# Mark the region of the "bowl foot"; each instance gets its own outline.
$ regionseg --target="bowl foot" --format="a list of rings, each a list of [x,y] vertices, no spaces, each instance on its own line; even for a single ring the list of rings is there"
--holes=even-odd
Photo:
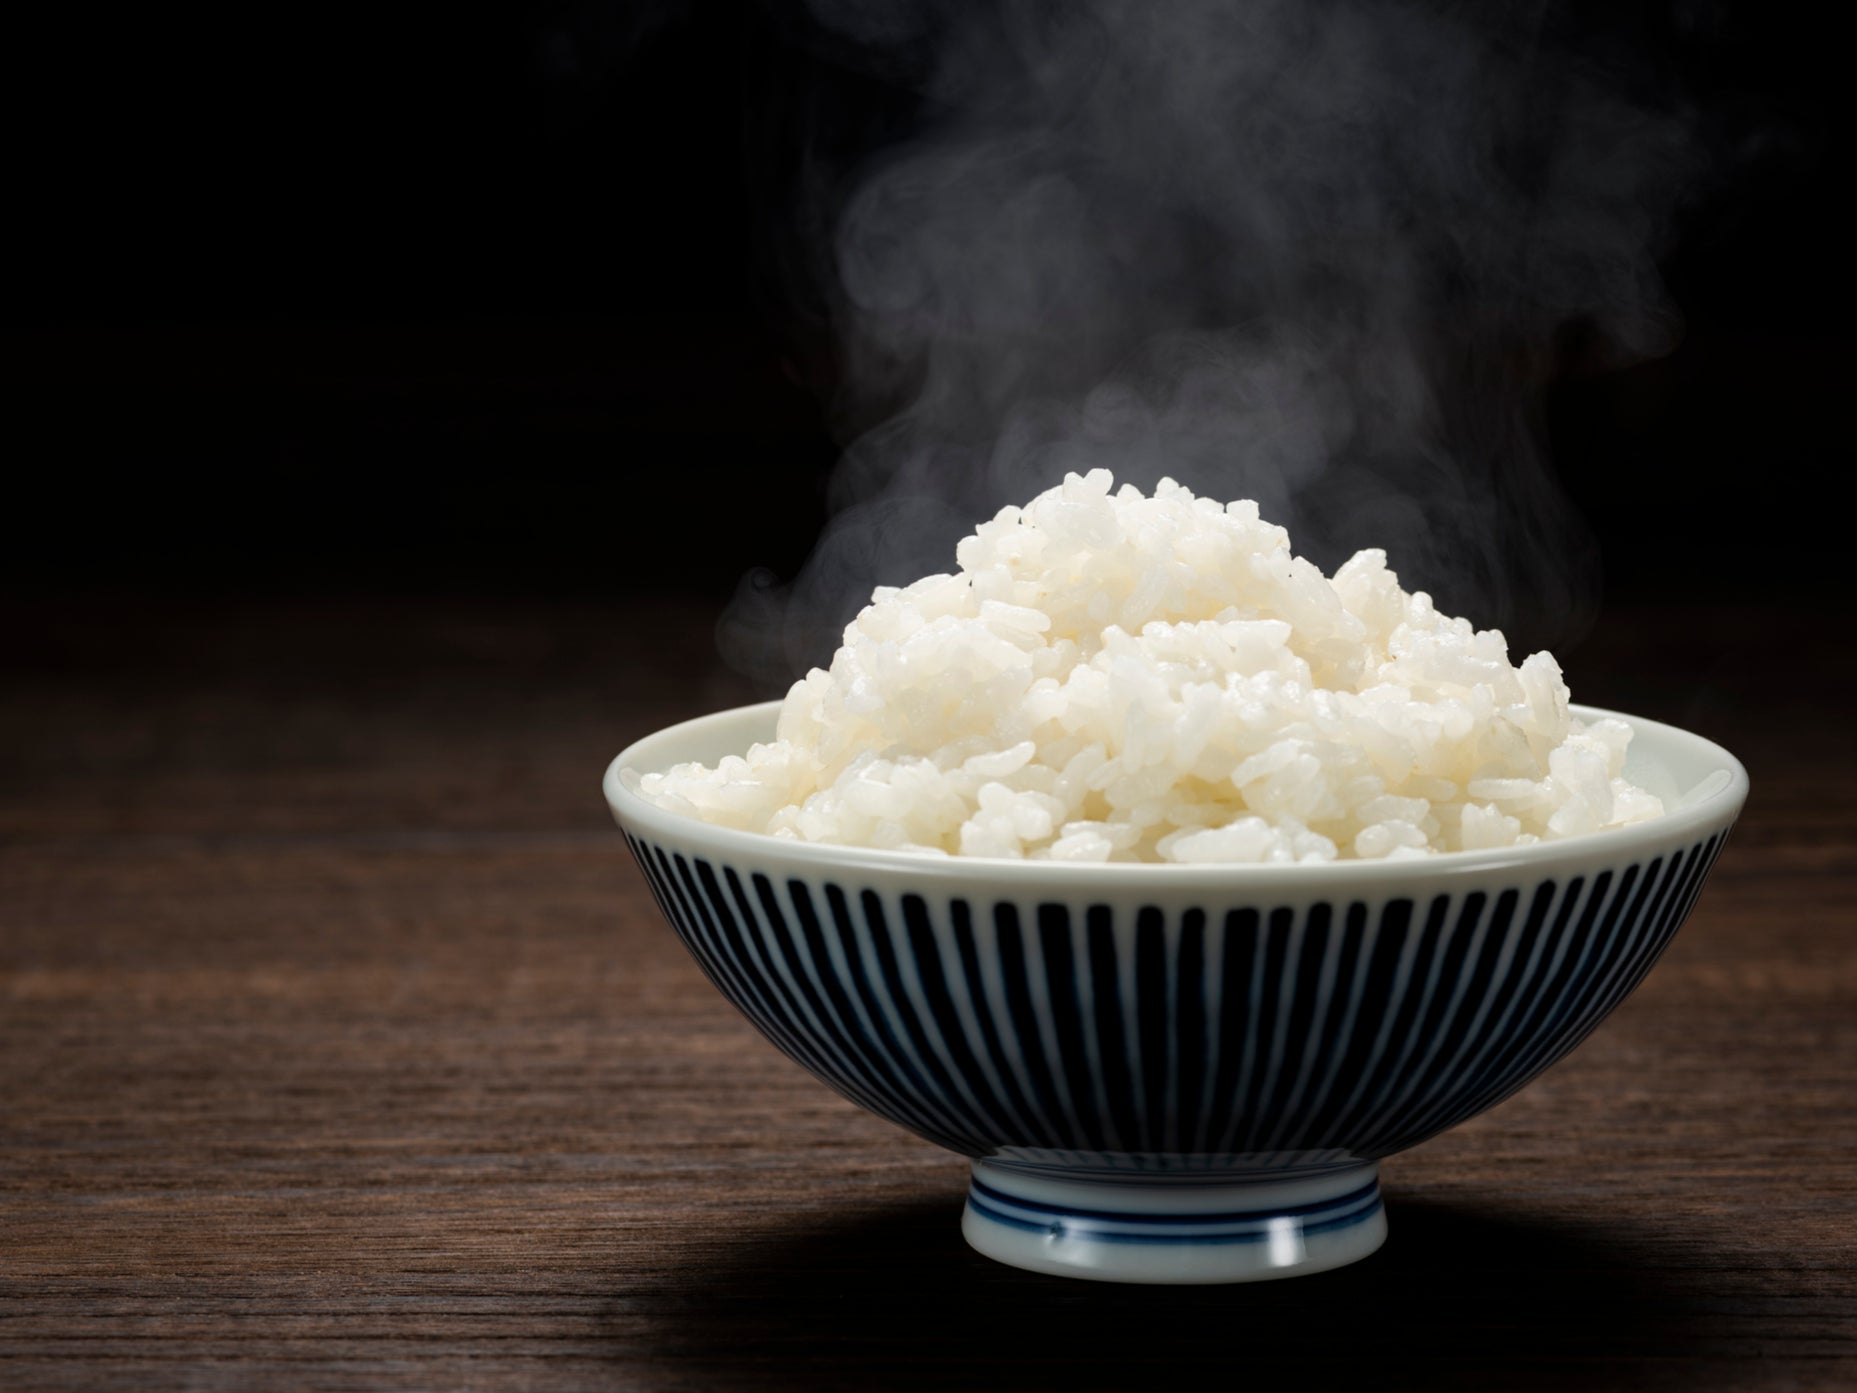
[[[963,1237],[979,1252],[1003,1263],[1038,1272],[1096,1280],[1156,1284],[1226,1283],[1302,1275],[1341,1266],[1371,1254],[1383,1243],[1386,1231],[1375,1162],[1289,1178],[1207,1182],[1180,1176],[1077,1179],[982,1160],[973,1162],[973,1178],[963,1219]]]

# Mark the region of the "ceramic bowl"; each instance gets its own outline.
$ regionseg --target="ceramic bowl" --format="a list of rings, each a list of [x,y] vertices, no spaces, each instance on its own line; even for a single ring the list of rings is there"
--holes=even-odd
[[[1747,793],[1746,772],[1729,752],[1691,733],[1636,717],[1627,776],[1664,798],[1668,812],[1650,823],[1558,842],[1392,863],[1343,862],[1317,866],[1078,865],[912,855],[803,843],[718,828],[649,804],[624,787],[619,773],[720,757],[772,736],[777,703],[689,720],[632,744],[608,769],[604,791],[664,914],[715,985],[781,1050],[857,1104],[973,1161],[963,1232],[978,1251],[1015,1266],[1087,1278],[1158,1283],[1234,1281],[1320,1271],[1365,1257],[1385,1238],[1378,1163],[1502,1101],[1575,1047],[1643,978],[1689,911]]]

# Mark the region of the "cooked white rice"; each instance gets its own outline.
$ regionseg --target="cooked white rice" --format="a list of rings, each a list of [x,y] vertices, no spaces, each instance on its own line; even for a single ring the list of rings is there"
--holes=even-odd
[[[710,822],[791,839],[938,854],[1076,861],[1287,862],[1398,858],[1524,845],[1657,817],[1663,804],[1620,776],[1630,729],[1618,720],[1574,721],[1558,663],[1541,652],[1512,667],[1502,633],[1439,614],[1426,593],[1404,593],[1380,550],[1362,550],[1328,579],[1246,500],[1223,506],[1164,479],[1150,498],[1098,469],[1001,512],[958,545],[958,573],[876,590],[827,670],[814,670],[787,693],[774,741],[721,761],[628,778],[645,799]]]

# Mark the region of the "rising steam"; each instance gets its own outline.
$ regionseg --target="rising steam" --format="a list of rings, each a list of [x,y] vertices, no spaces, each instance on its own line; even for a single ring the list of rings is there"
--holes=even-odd
[[[1104,0],[983,6],[915,0],[811,0],[816,19],[889,81],[916,85],[929,115],[913,138],[883,153],[837,210],[827,288],[845,367],[833,414],[849,442],[830,489],[834,518],[803,573],[785,589],[751,576],[722,622],[726,656],[769,686],[825,659],[870,587],[952,568],[954,542],[976,522],[1075,471],[1101,465],[1145,489],[1165,474],[1218,499],[1251,497],[1325,568],[1362,546],[1384,546],[1407,587],[1431,589],[1445,608],[1537,643],[1568,642],[1588,624],[1598,589],[1594,543],[1554,481],[1539,435],[1540,399],[1568,325],[1621,359],[1667,348],[1675,331],[1653,260],[1665,215],[1690,170],[1686,124],[1625,95],[1625,79],[1562,43],[1552,6],[1356,0]]]

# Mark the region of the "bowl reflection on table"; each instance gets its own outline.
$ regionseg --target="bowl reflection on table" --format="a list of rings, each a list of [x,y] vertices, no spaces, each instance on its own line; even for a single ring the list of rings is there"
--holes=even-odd
[[[724,829],[655,806],[624,787],[620,773],[716,759],[772,737],[777,702],[687,721],[632,744],[607,770],[605,793],[662,910],[711,980],[776,1046],[855,1102],[974,1162],[963,1232],[977,1250],[1017,1267],[1141,1283],[1235,1281],[1324,1270],[1368,1255],[1385,1237],[1377,1162],[1490,1108],[1568,1053],[1638,984],[1688,913],[1746,795],[1746,773],[1730,753],[1696,735],[1636,717],[1626,777],[1665,799],[1664,817],[1620,829],[1526,847],[1395,862],[1220,866],[1081,864],[936,857],[807,843]]]

